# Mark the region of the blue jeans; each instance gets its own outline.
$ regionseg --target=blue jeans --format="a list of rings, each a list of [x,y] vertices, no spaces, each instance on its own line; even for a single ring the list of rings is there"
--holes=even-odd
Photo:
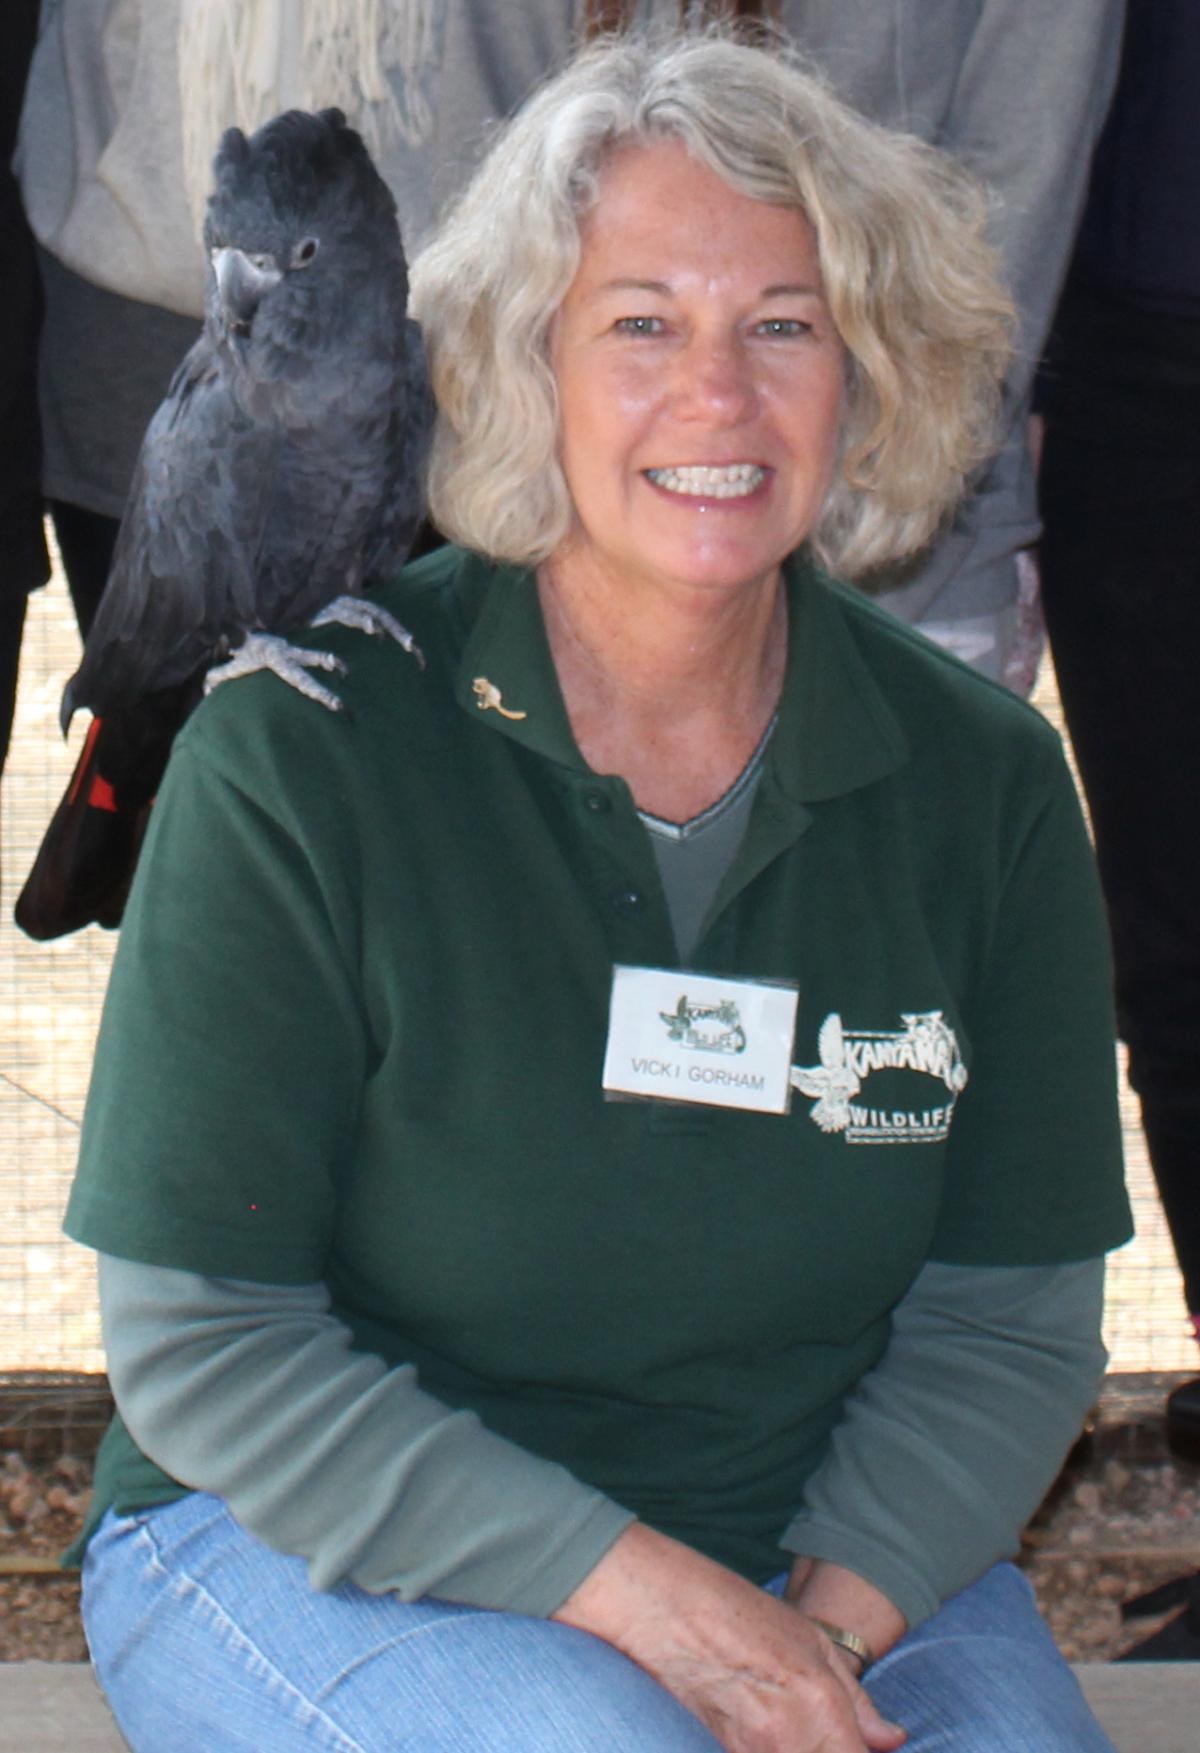
[[[198,1493],[169,1506],[124,1519],[108,1515],[87,1550],[82,1605],[93,1662],[118,1722],[135,1753],[293,1753],[301,1748],[346,1753],[718,1753],[718,1742],[635,1663],[590,1634],[551,1622],[430,1600],[407,1604],[346,1585],[325,1594],[310,1589],[303,1561],[275,1553],[241,1529],[218,1499]],[[881,1711],[910,1730],[907,1753],[1113,1753],[1036,1611],[1029,1585],[1013,1566],[999,1565],[907,1637],[872,1669],[867,1686]]]

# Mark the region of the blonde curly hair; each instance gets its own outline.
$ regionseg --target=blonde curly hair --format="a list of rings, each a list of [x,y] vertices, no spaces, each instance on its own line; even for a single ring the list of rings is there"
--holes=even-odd
[[[534,566],[555,550],[569,530],[573,507],[558,457],[558,401],[548,357],[550,326],[579,265],[581,218],[595,201],[605,157],[619,146],[677,140],[739,193],[802,210],[815,230],[827,301],[848,355],[838,466],[809,544],[823,566],[850,579],[913,555],[929,541],[995,443],[1001,384],[1010,355],[1015,316],[984,233],[987,200],[976,182],[942,152],[855,114],[787,45],[752,46],[723,29],[656,35],[633,33],[593,43],[541,89],[500,133],[479,170],[412,268],[412,307],[423,328],[439,412],[430,462],[430,512],[446,536],[497,559]]]

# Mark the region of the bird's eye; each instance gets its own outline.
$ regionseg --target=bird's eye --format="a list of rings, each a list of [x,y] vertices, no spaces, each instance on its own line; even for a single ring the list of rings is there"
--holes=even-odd
[[[302,240],[293,252],[292,267],[303,267],[312,262],[319,250],[319,240],[314,237],[309,237]]]

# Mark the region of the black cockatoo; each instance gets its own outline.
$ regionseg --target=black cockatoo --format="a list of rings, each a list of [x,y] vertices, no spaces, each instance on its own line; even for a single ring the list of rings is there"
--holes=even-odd
[[[205,228],[208,263],[204,332],[180,366],[145,436],[120,529],[110,575],[78,669],[63,693],[62,728],[80,706],[96,714],[68,791],[50,825],[16,908],[17,921],[33,938],[53,938],[90,922],[119,923],[146,816],[178,728],[207,688],[231,675],[266,666],[331,709],[341,702],[312,672],[343,667],[329,654],[288,646],[285,635],[317,620],[339,620],[396,638],[420,659],[406,630],[360,595],[365,585],[402,565],[421,521],[423,461],[432,417],[419,329],[406,315],[407,271],[393,200],[359,136],[336,108],[317,113],[286,112],[249,137],[231,128],[218,146]]]

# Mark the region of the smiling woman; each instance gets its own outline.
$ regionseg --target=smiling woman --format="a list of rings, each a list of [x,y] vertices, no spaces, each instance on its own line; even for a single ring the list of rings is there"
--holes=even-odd
[[[572,502],[575,523],[553,570],[569,561],[637,588],[638,580],[774,589],[782,557],[800,547],[816,523],[836,461],[845,353],[825,300],[813,231],[799,209],[772,206],[738,193],[676,141],[619,150],[601,172],[599,196],[581,226],[581,262],[552,326],[550,357],[561,409],[559,458]]]
[[[635,35],[606,46],[602,61],[584,56],[528,104],[494,149],[414,272],[413,297],[432,353],[435,387],[443,419],[436,441],[430,494],[438,525],[469,546],[524,564],[538,563],[558,544],[571,518],[570,496],[557,464],[558,404],[549,362],[550,329],[576,274],[587,226],[615,148],[674,142],[725,189],[811,225],[820,287],[846,354],[846,393],[839,429],[839,464],[812,538],[813,551],[840,577],[856,577],[913,553],[928,541],[993,442],[998,387],[1009,352],[1013,313],[984,234],[986,203],[977,185],[950,160],[916,139],[888,132],[846,108],[792,52],[755,52],[713,35],[674,47]]]
[[[642,809],[675,822],[689,821],[727,792],[760,742],[777,704],[783,657],[780,563],[803,545],[843,578],[905,558],[930,538],[988,447],[1012,313],[982,234],[984,207],[975,185],[935,151],[856,117],[789,57],[752,50],[715,33],[673,44],[627,36],[582,59],[530,103],[497,144],[447,224],[413,269],[413,303],[425,334],[439,411],[430,481],[432,516],[451,537],[495,557],[538,567],[543,610],[575,740],[591,766],[623,775]]]
[[[1059,739],[1036,715],[819,572],[815,558],[853,575],[913,550],[939,523],[986,446],[1010,314],[981,237],[982,198],[938,154],[861,122],[787,58],[707,33],[598,45],[514,119],[413,274],[439,405],[432,506],[460,546],[435,551],[378,593],[418,636],[424,670],[374,651],[354,663],[339,721],[253,679],[210,698],[181,736],[156,807],[107,1002],[68,1229],[99,1250],[109,1371],[121,1416],[105,1444],[83,1601],[96,1668],[137,1753],[279,1753],[309,1745],[401,1753],[893,1753],[1111,1752],[1007,1558],[1076,1434],[1101,1373],[1102,1252],[1126,1237],[1101,905]]]
[[[540,569],[543,608],[576,740],[591,766],[624,774],[640,807],[675,822],[695,818],[729,790],[761,739],[777,704],[783,644],[777,637],[782,560],[806,542],[820,515],[837,459],[846,354],[825,300],[813,230],[799,209],[768,204],[738,192],[675,140],[617,149],[599,172],[597,197],[582,220],[580,264],[551,327],[549,356],[560,412],[558,459],[573,508],[569,531]],[[658,704],[673,681],[678,690],[670,727],[664,726]],[[704,699],[686,709],[698,681]]]

